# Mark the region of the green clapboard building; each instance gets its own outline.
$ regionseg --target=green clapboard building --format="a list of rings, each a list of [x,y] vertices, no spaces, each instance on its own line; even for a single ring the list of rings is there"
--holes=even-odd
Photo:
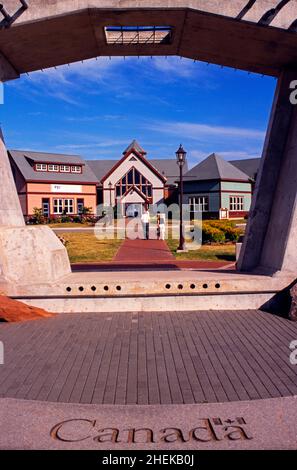
[[[250,209],[252,194],[260,159],[237,160],[230,162],[225,160],[218,155],[213,153],[201,162],[184,174],[184,204],[189,204],[193,217],[198,213],[202,213],[202,218],[242,218],[246,216]]]

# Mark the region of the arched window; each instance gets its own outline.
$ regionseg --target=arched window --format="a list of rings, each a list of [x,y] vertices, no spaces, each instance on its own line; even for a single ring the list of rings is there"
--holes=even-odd
[[[142,192],[145,197],[152,197],[152,185],[149,180],[146,179],[138,170],[133,167],[120,179],[116,185],[116,196],[121,197],[133,187],[139,188],[137,189]]]

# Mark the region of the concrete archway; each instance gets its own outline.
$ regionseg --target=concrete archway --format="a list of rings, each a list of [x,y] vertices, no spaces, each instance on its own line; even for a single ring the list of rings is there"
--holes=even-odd
[[[282,280],[268,287],[267,280],[263,281],[267,289],[274,292],[283,287],[296,277],[297,259],[295,252],[297,232],[297,107],[292,99],[292,84],[297,78],[297,25],[296,20],[297,0],[282,2],[261,0],[253,3],[242,0],[232,2],[211,0],[169,0],[165,3],[157,0],[139,2],[135,0],[94,0],[32,1],[27,9],[16,0],[6,0],[5,5],[6,13],[1,24],[0,37],[1,48],[0,63],[0,80],[5,81],[15,79],[23,73],[98,56],[129,55],[178,55],[278,77],[278,84],[264,148],[263,156],[244,244],[239,263],[239,270],[246,273],[268,275],[282,274]],[[39,280],[48,282],[51,275],[53,283],[71,271],[61,247],[52,247],[53,253],[60,250],[60,256],[52,255],[58,267]],[[5,149],[1,148],[1,164],[4,169],[0,189],[11,182],[11,176],[5,158]],[[131,26],[139,27],[137,34],[132,41],[125,28]],[[7,260],[5,246],[2,242],[1,260],[2,272]],[[259,279],[253,284],[250,276],[249,284],[241,287],[244,292],[255,289]],[[166,30],[161,39],[156,32],[161,26]],[[227,280],[223,284],[226,291],[232,287]],[[15,214],[19,211],[14,195]],[[151,293],[155,292],[155,287],[151,286]],[[148,31],[148,26],[152,26],[148,37]]]

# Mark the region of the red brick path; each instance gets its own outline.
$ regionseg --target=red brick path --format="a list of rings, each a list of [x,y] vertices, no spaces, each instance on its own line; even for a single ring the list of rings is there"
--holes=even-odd
[[[126,239],[122,244],[113,260],[109,262],[85,263],[78,263],[72,264],[72,271],[113,271],[117,270],[121,271],[138,270],[168,270],[191,269],[211,270],[216,269],[235,269],[235,264],[228,261],[214,261],[192,260],[176,260],[168,247],[166,241],[152,239],[148,240],[138,239],[134,240]]]
[[[235,270],[235,263],[231,263],[226,261],[211,261],[189,260],[181,260],[169,259],[171,260],[155,261],[129,261],[114,261],[94,263],[76,263],[71,265],[73,272],[88,272],[111,271],[133,271],[135,270],[140,271],[142,270],[147,271],[178,270],[182,269],[201,270],[213,270],[217,269],[230,270]]]
[[[114,261],[119,262],[126,262],[130,263],[139,262],[156,262],[173,261],[174,257],[168,247],[166,242],[161,240],[148,240],[138,239],[134,240],[126,239],[123,243],[115,256]]]

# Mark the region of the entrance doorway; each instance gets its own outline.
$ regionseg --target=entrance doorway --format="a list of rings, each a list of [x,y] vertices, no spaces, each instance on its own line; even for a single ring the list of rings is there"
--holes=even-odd
[[[50,215],[50,202],[48,198],[43,198],[42,201],[42,210],[43,216],[48,218]]]
[[[143,209],[143,204],[139,203],[129,203],[125,204],[125,213],[126,217],[141,217]]]

